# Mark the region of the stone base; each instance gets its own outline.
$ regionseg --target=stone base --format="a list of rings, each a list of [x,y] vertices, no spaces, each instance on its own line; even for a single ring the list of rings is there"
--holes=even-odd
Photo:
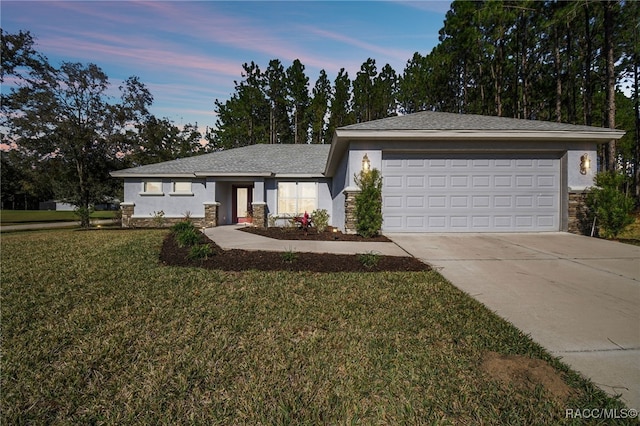
[[[343,192],[345,196],[345,222],[344,226],[346,234],[357,234],[357,226],[356,203],[356,196],[360,193],[360,189],[345,189]]]
[[[589,219],[588,209],[586,205],[586,197],[589,191],[577,191],[573,192],[569,192],[568,197],[569,204],[568,209],[568,232],[581,235],[591,235],[593,225]]]
[[[252,203],[252,223],[254,227],[261,228],[267,228],[267,207],[266,203],[262,202]]]
[[[209,228],[218,226],[218,212],[220,203],[216,202],[212,202],[210,203],[204,203],[204,212],[203,227]]]
[[[187,220],[185,217],[173,217],[169,218],[165,217],[161,221],[153,218],[137,218],[133,217],[128,220],[126,226],[124,220],[122,226],[126,228],[167,228],[172,226],[177,223]],[[187,219],[198,228],[205,227],[205,218],[192,218]]]

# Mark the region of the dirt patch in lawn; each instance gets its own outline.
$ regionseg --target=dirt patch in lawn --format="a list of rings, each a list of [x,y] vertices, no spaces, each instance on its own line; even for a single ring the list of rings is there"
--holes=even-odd
[[[170,233],[165,239],[161,249],[160,260],[164,265],[179,266],[191,266],[217,270],[234,271],[256,270],[263,271],[300,271],[323,272],[369,272],[392,271],[425,271],[430,270],[429,266],[415,258],[410,257],[383,256],[364,252],[360,255],[341,255],[324,253],[253,251],[235,249],[231,250],[223,250],[215,243],[203,235],[200,244],[210,246],[211,254],[205,259],[189,259],[190,247],[179,247],[174,238],[174,234]]]
[[[572,394],[572,390],[563,380],[561,374],[543,360],[535,359],[520,355],[505,355],[494,352],[487,352],[484,357],[480,368],[492,378],[500,383],[507,388],[512,386],[516,389],[530,391],[534,390],[537,386],[541,386],[551,395],[553,399],[559,402],[565,402]]]

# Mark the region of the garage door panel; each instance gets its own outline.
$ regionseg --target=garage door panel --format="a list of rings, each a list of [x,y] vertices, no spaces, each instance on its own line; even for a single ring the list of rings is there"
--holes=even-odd
[[[434,158],[427,155],[390,154],[383,153],[383,230],[391,232],[434,232],[559,231],[560,175],[560,161],[556,158],[507,158],[503,156],[474,158],[440,155]]]
[[[419,176],[413,176],[411,175],[406,177],[406,184],[407,188],[411,188],[424,189],[425,187],[425,178],[423,175]]]
[[[403,180],[402,176],[389,175],[384,177],[384,185],[388,188],[401,188],[405,185],[403,185]]]
[[[410,229],[420,229],[424,228],[425,224],[425,217],[423,216],[412,216],[408,215],[406,219],[407,227]]]

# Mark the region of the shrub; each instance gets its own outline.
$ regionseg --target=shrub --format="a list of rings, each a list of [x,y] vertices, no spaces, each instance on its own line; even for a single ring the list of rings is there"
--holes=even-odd
[[[197,244],[192,246],[187,257],[193,260],[207,260],[209,256],[213,254],[213,250],[211,248],[209,244]]]
[[[380,254],[373,252],[368,252],[366,253],[362,253],[357,256],[360,263],[366,268],[372,268],[376,266],[379,262],[380,258]]]
[[[191,222],[188,220],[184,220],[174,224],[171,229],[176,234],[189,230],[195,230],[195,225]]]
[[[157,227],[163,227],[165,223],[165,214],[163,210],[159,210],[161,211],[155,211],[151,214],[153,223]]]
[[[359,234],[366,238],[377,235],[382,225],[382,178],[379,170],[374,168],[368,171],[361,171],[360,174],[355,176],[355,181],[362,191],[355,197],[356,211],[356,218],[357,222],[356,229]]]
[[[292,263],[296,261],[298,256],[297,257],[297,253],[292,249],[290,249],[287,251],[282,252],[281,256],[283,261],[287,263]]]
[[[588,208],[591,220],[595,219],[602,236],[606,238],[614,238],[627,226],[633,223],[634,219],[632,213],[634,209],[635,205],[633,198],[624,193],[622,189],[624,185],[626,177],[621,174],[613,172],[603,172],[596,175],[594,179],[595,187],[592,187],[587,195],[586,202]]]
[[[188,247],[196,245],[200,240],[200,232],[195,229],[195,227],[191,229],[186,229],[180,232],[176,233],[175,237],[179,247]]]
[[[318,232],[324,232],[328,226],[329,220],[329,215],[326,209],[317,209],[312,212],[311,216],[313,223],[316,228]]]

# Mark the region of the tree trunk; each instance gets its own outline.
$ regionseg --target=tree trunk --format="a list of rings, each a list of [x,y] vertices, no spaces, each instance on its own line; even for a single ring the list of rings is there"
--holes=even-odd
[[[559,31],[555,28],[554,47],[555,66],[556,78],[556,92],[555,113],[557,122],[562,122],[562,77],[561,58],[559,44]]]
[[[614,1],[607,1],[603,4],[604,10],[604,44],[603,48],[606,60],[606,68],[605,72],[606,80],[606,127],[613,129],[615,126],[615,71],[613,38],[614,18]],[[612,140],[607,144],[606,155],[606,168],[611,171],[616,170],[616,141]]]
[[[584,11],[584,18],[586,47],[584,57],[584,95],[583,99],[584,119],[584,124],[590,126],[592,125],[592,119],[593,91],[591,80],[592,54],[592,47],[591,36],[590,21],[591,17],[589,11],[588,6],[585,2]]]
[[[634,159],[634,179],[636,204],[640,204],[640,98],[638,90],[640,89],[639,84],[639,79],[638,75],[639,71],[639,58],[635,55],[634,76],[634,98],[635,126],[635,136]],[[636,26],[634,33],[634,39],[635,43],[638,43],[637,36],[638,27]]]

